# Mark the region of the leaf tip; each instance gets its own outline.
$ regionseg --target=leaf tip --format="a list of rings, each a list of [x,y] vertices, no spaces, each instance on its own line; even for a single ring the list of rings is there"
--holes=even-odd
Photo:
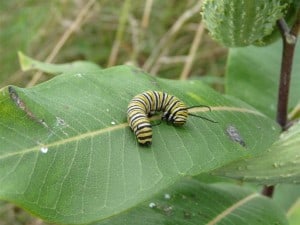
[[[21,67],[22,72],[23,71],[26,71],[31,69],[34,68],[34,62],[30,57],[26,56],[23,52],[19,51],[18,52],[19,63]]]

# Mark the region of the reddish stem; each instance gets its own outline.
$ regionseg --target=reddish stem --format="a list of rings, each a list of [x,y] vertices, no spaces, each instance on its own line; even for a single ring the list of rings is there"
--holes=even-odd
[[[284,131],[286,127],[287,121],[288,104],[290,84],[291,74],[295,48],[300,27],[300,10],[298,10],[296,21],[290,31],[284,19],[280,19],[277,23],[282,36],[283,44],[281,67],[279,86],[278,96],[277,111],[277,115],[276,119],[279,124],[282,128],[282,131]],[[264,186],[262,193],[264,195],[271,198],[273,195],[275,187],[273,186]]]

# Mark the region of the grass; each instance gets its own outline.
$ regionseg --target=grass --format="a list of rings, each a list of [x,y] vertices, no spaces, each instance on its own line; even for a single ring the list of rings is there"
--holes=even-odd
[[[12,0],[10,1],[0,1],[0,88],[10,84],[26,87],[32,86],[51,78],[49,75],[36,72],[21,72],[18,64],[17,51],[21,51],[38,60],[56,63],[64,63],[76,60],[87,60],[95,62],[105,68],[109,66],[124,64],[130,64],[135,65],[156,76],[173,79],[202,79],[222,91],[222,80],[227,54],[227,50],[214,42],[203,27],[200,12],[201,1],[194,0],[184,1],[171,0],[167,1],[149,0],[142,1],[134,0],[121,1],[95,0],[62,1],[58,0],[48,1],[26,0],[22,1]],[[8,203],[0,202],[0,225],[19,224],[41,225],[45,223],[18,208]]]

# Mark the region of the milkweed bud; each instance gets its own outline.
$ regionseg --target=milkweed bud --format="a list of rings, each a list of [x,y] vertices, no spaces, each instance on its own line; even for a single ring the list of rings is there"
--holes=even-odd
[[[273,30],[277,20],[283,17],[287,4],[282,0],[204,0],[202,8],[202,16],[207,28],[214,39],[228,47],[240,47],[258,43],[266,36],[270,34]]]

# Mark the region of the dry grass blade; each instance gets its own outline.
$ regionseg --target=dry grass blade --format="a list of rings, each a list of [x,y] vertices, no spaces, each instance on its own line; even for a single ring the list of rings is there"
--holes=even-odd
[[[187,10],[177,19],[173,25],[165,34],[160,40],[160,41],[157,46],[151,53],[151,54],[146,61],[143,66],[143,70],[149,71],[156,61],[159,61],[160,57],[164,56],[161,54],[168,46],[168,44],[172,38],[176,35],[183,25],[183,24],[200,11],[202,3],[202,0],[200,0],[191,8]]]
[[[196,53],[201,42],[204,31],[204,26],[203,22],[200,22],[197,28],[195,36],[189,52],[189,54],[185,62],[185,64],[182,72],[180,76],[180,79],[183,80],[187,79],[192,67],[196,54]]]
[[[127,21],[129,16],[129,12],[131,7],[131,0],[126,0],[123,4],[123,6],[120,18],[119,19],[119,23],[116,36],[109,58],[107,66],[108,67],[112,66],[116,64],[117,57],[119,52],[119,48],[124,35],[125,27]]]
[[[145,29],[147,28],[149,24],[149,20],[150,16],[153,3],[153,0],[147,0],[145,5],[144,12],[141,24],[142,28]]]
[[[75,31],[81,26],[86,16],[95,2],[95,0],[90,0],[82,9],[74,21],[69,28],[69,29],[66,30],[56,44],[51,52],[46,59],[45,62],[49,63],[53,61],[53,60],[59,52],[66,42],[74,32]],[[39,71],[33,76],[31,80],[27,85],[27,87],[30,87],[35,85],[41,77],[42,73],[42,72]]]

